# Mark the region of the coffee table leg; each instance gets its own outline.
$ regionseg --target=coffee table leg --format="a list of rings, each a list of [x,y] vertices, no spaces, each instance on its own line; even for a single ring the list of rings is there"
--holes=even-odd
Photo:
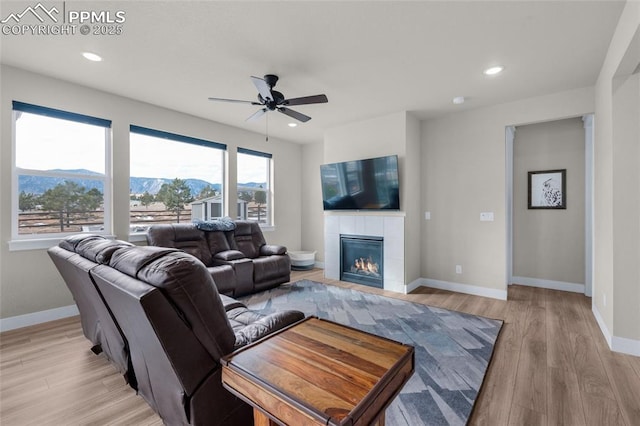
[[[254,426],[277,426],[277,424],[271,420],[271,419],[256,408],[253,409],[254,419]]]

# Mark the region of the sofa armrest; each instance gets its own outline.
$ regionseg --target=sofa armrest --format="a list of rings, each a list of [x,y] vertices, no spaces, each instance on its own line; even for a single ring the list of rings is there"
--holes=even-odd
[[[237,250],[225,250],[214,255],[214,259],[226,261],[230,261],[235,260],[242,259],[246,257],[243,253]]]
[[[263,317],[240,329],[235,331],[236,340],[235,345],[235,349],[256,341],[266,336],[298,321],[304,319],[305,315],[299,311],[290,310],[274,313]]]
[[[246,309],[246,305],[243,304],[243,303],[236,300],[223,294],[219,294],[220,297],[225,310],[225,312],[232,311],[230,310],[239,308],[243,309]]]
[[[277,255],[282,255],[286,254],[287,250],[287,248],[283,246],[277,245],[271,245],[267,244],[260,247],[260,255],[262,256]]]

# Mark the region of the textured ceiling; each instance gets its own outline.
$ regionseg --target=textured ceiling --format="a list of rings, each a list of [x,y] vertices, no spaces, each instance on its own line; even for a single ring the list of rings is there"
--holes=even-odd
[[[125,11],[122,35],[28,36],[0,35],[2,63],[257,132],[265,131],[265,117],[255,122],[244,122],[257,106],[208,102],[207,96],[254,100],[257,93],[249,77],[272,73],[281,76],[276,88],[289,98],[324,93],[329,97],[329,104],[300,106],[293,108],[314,118],[292,130],[286,124],[293,120],[279,113],[269,113],[269,134],[299,143],[322,141],[325,129],[356,121],[406,110],[423,119],[461,110],[594,85],[624,3],[615,1],[502,1],[436,2],[432,1],[272,2],[197,2],[186,1],[66,2],[65,9]],[[2,1],[1,18],[35,3]],[[497,63],[506,66],[500,76],[485,77],[481,70]],[[101,54],[104,62],[92,63],[79,56],[83,50]],[[468,99],[462,106],[451,103],[454,96],[464,96]],[[43,2],[46,6],[63,2]]]

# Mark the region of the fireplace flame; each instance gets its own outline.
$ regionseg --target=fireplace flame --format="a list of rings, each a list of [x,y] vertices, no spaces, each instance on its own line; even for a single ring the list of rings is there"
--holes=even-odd
[[[356,258],[354,262],[354,266],[352,268],[352,272],[361,273],[368,275],[380,276],[378,263],[373,262],[371,256],[366,259],[362,258]]]

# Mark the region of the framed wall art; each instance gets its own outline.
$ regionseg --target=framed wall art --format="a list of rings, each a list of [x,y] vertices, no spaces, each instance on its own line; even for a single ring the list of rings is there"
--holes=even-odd
[[[528,172],[528,209],[566,209],[566,169],[560,169],[558,170],[532,171]]]

